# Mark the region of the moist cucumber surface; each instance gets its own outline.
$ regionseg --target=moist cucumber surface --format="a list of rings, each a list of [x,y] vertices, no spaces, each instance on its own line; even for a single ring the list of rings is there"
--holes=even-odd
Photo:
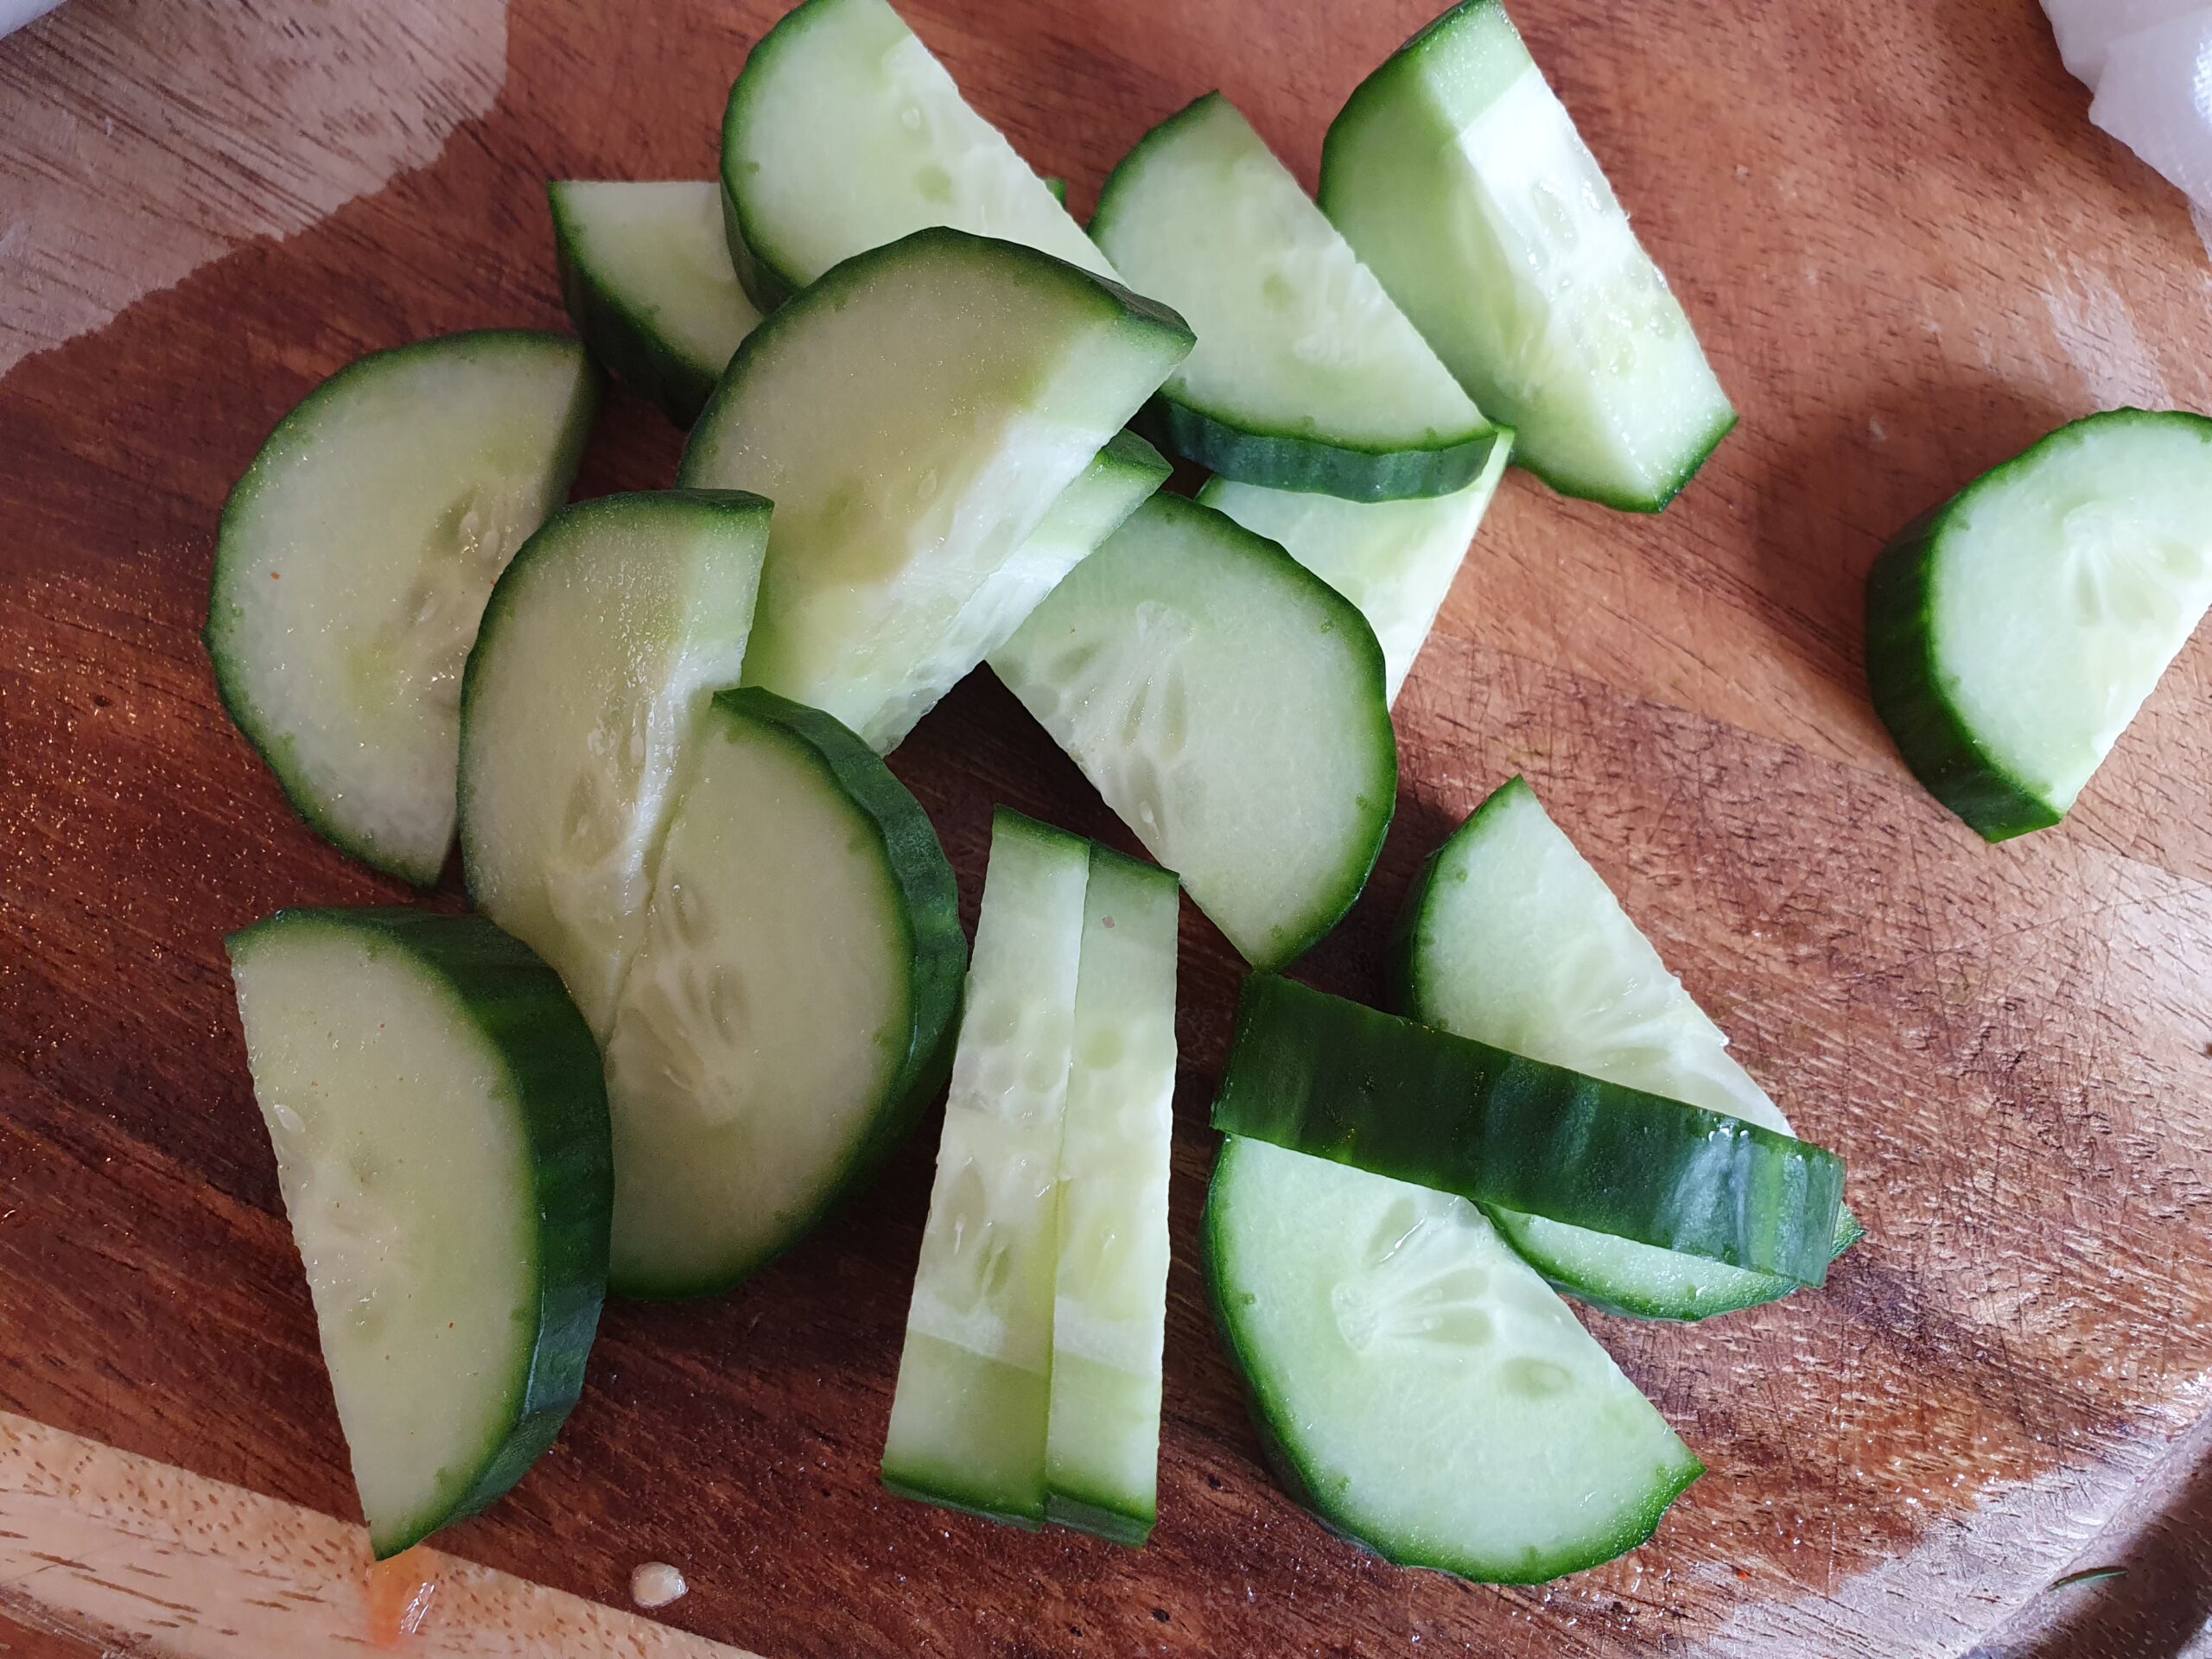
[[[832,714],[880,751],[887,750],[1020,620],[991,597],[1047,512],[1190,348],[1191,334],[1172,313],[1033,249],[937,227],[852,257],[779,310],[747,338],[690,436],[680,476],[685,486],[751,489],[777,504],[744,679]]]
[[[461,675],[486,598],[508,559],[569,492],[596,401],[596,383],[581,346],[561,337],[513,330],[448,335],[365,357],[332,376],[280,423],[230,495],[221,520],[205,639],[225,704],[306,820],[348,853],[421,886],[436,881],[453,840]]]
[[[321,1345],[375,1554],[395,1555],[441,1526],[482,1510],[515,1484],[550,1442],[578,1396],[605,1287],[611,1180],[607,1113],[593,1040],[550,969],[486,920],[406,911],[283,911],[227,940],[257,1101],[275,1150],[285,1207],[310,1283]]]
[[[1164,867],[1177,870],[1192,898],[1255,967],[1281,965],[1301,954],[1334,925],[1357,895],[1378,854],[1395,806],[1396,762],[1380,647],[1356,607],[1283,551],[1214,511],[1174,496],[1154,495],[1065,580],[990,660],[995,671],[1083,770],[1101,795]]]
[[[1360,500],[1444,495],[1466,487],[1481,471],[1501,437],[1252,126],[1220,93],[1210,93],[1150,131],[1117,167],[1103,188],[1090,233],[1131,286],[1178,308],[1199,337],[1192,354],[1172,374],[1146,418],[1168,447],[1223,475],[1282,489],[1319,491]]]
[[[1369,503],[1348,501],[1320,493],[1273,489],[1218,477],[1207,481],[1196,499],[1278,544],[1357,606],[1372,627],[1384,655],[1387,696],[1395,703],[1497,491],[1511,452],[1510,434],[1503,434],[1474,481],[1452,494],[1418,499]]]
[[[616,1161],[610,1284],[622,1294],[664,1299],[729,1287],[790,1246],[899,1143],[943,1083],[957,1018],[965,951],[950,868],[921,808],[868,748],[830,717],[755,689],[717,694],[689,742],[644,916],[642,942],[622,982],[604,1054]]]
[[[1497,0],[1467,0],[1435,21],[1360,85],[1331,127],[1324,147],[1319,201],[1329,218],[1486,414],[1516,430],[1516,460],[1560,492],[1639,512],[1663,508],[1732,427],[1736,417],[1666,279],[1638,242],[1605,177]]]
[[[1250,1140],[1230,1138],[1219,1155],[1205,1209],[1206,1270],[1216,1313],[1274,1461],[1295,1495],[1330,1525],[1392,1561],[1493,1582],[1540,1582],[1599,1563],[1643,1542],[1702,1465],[1535,1273],[1518,1260],[1469,1202]]]
[[[885,0],[804,0],[755,46],[732,89],[722,129],[721,180],[733,257],[759,304],[769,308],[843,260],[926,226],[943,225],[1036,247],[1103,277],[1116,274],[1049,187],[966,102],[944,67]]]
[[[1058,1214],[1058,1175],[1082,954],[1090,843],[1001,809],[996,816],[960,1036],[881,1471],[887,1486],[899,1493],[1033,1528],[1045,1518]]]
[[[690,425],[759,313],[738,283],[723,232],[719,188],[713,181],[553,181],[548,186],[564,302],[593,356],[632,389],[658,404],[680,427]]]
[[[2064,817],[2212,604],[2212,418],[2125,409],[2088,417],[2061,429],[1907,529],[1879,556],[1868,580],[1868,673],[1876,706],[1911,770],[1938,799],[1993,842],[2054,824]]]

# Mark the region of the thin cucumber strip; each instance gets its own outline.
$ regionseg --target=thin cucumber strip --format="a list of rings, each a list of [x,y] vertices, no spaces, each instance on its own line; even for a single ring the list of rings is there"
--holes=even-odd
[[[2212,605],[2212,418],[2123,408],[2063,427],[1904,531],[1876,561],[1867,584],[1867,660],[1873,702],[1911,771],[1936,797],[1991,842],[2059,823]]]
[[[927,817],[870,749],[829,716],[754,689],[718,693],[687,746],[677,797],[658,853],[639,947],[622,982],[604,1054],[616,1161],[610,1286],[623,1294],[671,1299],[728,1288],[790,1247],[901,1142],[947,1076],[965,957],[953,876]]]
[[[1248,978],[1238,1011],[1235,1044],[1212,1112],[1215,1128],[1511,1209],[1816,1285],[1823,1282],[1836,1236],[1844,1166],[1831,1152],[1736,1118],[1611,1084],[1380,1013],[1262,973]]]
[[[1727,1052],[1727,1039],[1689,995],[1522,779],[1496,790],[1428,861],[1405,903],[1396,950],[1397,1007],[1420,1023],[1610,1082],[1791,1134],[1786,1117]],[[1656,1319],[1699,1319],[1772,1300],[1798,1288],[1796,1282],[1492,1206],[1485,1211],[1523,1258],[1573,1295],[1616,1312]],[[1840,1245],[1858,1236],[1847,1209],[1839,1212]]]
[[[777,504],[744,679],[831,714],[883,753],[1021,620],[994,596],[1003,572],[1056,502],[1190,348],[1191,334],[1173,314],[1035,250],[938,227],[854,257],[775,313],[747,339],[692,434],[680,474],[685,486],[751,489]]]
[[[1466,1201],[1249,1140],[1230,1139],[1217,1162],[1204,1224],[1208,1281],[1219,1326],[1248,1386],[1268,1455],[1294,1495],[1330,1526],[1390,1560],[1489,1582],[1538,1583],[1595,1565],[1641,1544],[1703,1467],[1566,1307]]]
[[[1511,450],[1510,433],[1503,435],[1474,481],[1454,494],[1420,499],[1361,504],[1311,493],[1276,490],[1218,477],[1207,481],[1196,499],[1277,543],[1356,605],[1373,628],[1385,658],[1387,694],[1393,705],[1429,632],[1503,477]]]
[[[592,1038],[550,969],[485,919],[394,910],[282,912],[227,940],[256,1098],[276,1152],[280,1188],[312,1289],[320,1338],[375,1554],[393,1556],[443,1525],[484,1510],[516,1483],[551,1442],[579,1395],[605,1289],[611,1190],[608,1116]]]
[[[1071,574],[990,660],[993,670],[1083,770],[1100,794],[1250,963],[1266,968],[1291,962],[1331,930],[1356,899],[1378,854],[1395,804],[1396,763],[1380,647],[1353,605],[1275,546],[1211,509],[1166,494],[1154,496]]]
[[[692,424],[740,343],[760,316],[736,279],[722,226],[719,188],[713,181],[553,181],[547,185],[564,302],[592,355],[625,385],[658,404],[682,428]]]
[[[610,1033],[620,984],[644,938],[646,905],[682,761],[715,691],[739,679],[768,533],[770,505],[743,493],[679,491],[602,497],[556,514],[517,556],[493,592],[468,664],[462,702],[460,790],[462,855],[470,893],[478,907],[554,966],[601,1041]]]
[[[1499,0],[1465,0],[1430,25],[1360,85],[1331,127],[1324,147],[1319,204],[1482,409],[1516,431],[1516,461],[1556,489],[1630,511],[1658,511],[1682,488],[1734,424],[1736,416],[1666,280],[1638,242],[1599,167],[1532,59]]]
[[[1104,277],[1114,270],[1065,211],[1061,198],[963,98],[950,74],[885,0],[804,0],[754,47],[731,91],[722,130],[721,184],[731,251],[747,289],[766,310],[844,260],[928,226],[947,226],[1034,247]]]
[[[447,336],[368,356],[333,375],[279,423],[227,499],[219,537],[205,639],[225,704],[308,823],[350,854],[420,886],[436,881],[454,839],[461,677],[487,595],[509,558],[569,492],[598,395],[588,360],[577,343],[546,334],[493,331]]]
[[[1058,1164],[1058,1220],[1046,1454],[1046,1518],[1134,1547],[1148,1536],[1155,1518],[1166,1286],[1169,1261],[1168,1201],[1176,1046],[1174,1023],[1179,884],[1173,874],[1095,846],[1090,850],[1064,1131]]]
[[[1002,810],[997,813],[939,1153],[882,1465],[885,1485],[900,1494],[1033,1528],[1046,1516],[1059,1162],[1072,1050],[1090,857],[1089,842]]]
[[[1241,114],[1217,92],[1207,94],[1146,135],[1117,167],[1104,188],[1090,232],[1130,285],[1174,307],[1192,324],[1200,342],[1165,385],[1147,418],[1166,446],[1222,475],[1279,489],[1317,491],[1363,501],[1451,494],[1471,483],[1501,438],[1350,247]]]

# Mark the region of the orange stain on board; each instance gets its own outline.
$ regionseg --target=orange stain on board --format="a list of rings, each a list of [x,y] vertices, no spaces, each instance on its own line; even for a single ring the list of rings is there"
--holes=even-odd
[[[420,1545],[389,1559],[371,1563],[366,1574],[367,1639],[378,1648],[395,1648],[421,1628],[437,1587],[435,1553]]]

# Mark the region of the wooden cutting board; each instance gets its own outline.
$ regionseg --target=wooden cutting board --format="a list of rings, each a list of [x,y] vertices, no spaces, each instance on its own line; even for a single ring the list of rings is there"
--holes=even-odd
[[[1860,676],[1860,582],[1885,534],[2061,421],[2123,401],[2212,408],[2212,267],[2177,197],[2088,126],[2030,0],[1716,0],[1694,7],[1521,0],[1516,15],[1694,317],[1745,419],[1683,499],[1656,520],[1611,515],[1510,478],[1399,707],[1404,767],[1396,828],[1367,897],[1301,971],[1330,990],[1375,996],[1382,941],[1415,864],[1490,787],[1524,772],[1806,1134],[1845,1151],[1870,1237],[1820,1294],[1691,1329],[1590,1322],[1710,1466],[1646,1549],[1546,1591],[1489,1589],[1388,1568],[1327,1535],[1272,1486],[1202,1302],[1194,1229],[1215,1140],[1205,1126],[1239,966],[1208,924],[1186,916],[1160,1528],[1145,1550],[1000,1529],[887,1497],[875,1478],[933,1154],[934,1125],[811,1243],[734,1295],[691,1306],[610,1306],[585,1397],[556,1449],[497,1511],[440,1541],[496,1573],[617,1605],[639,1560],[676,1562],[694,1586],[669,1623],[764,1655],[1361,1654],[1844,1656],[2177,1652],[2212,1602],[2204,1414],[2212,1334],[2212,639],[2190,646],[2063,829],[1990,849],[1914,787],[1872,715]],[[542,179],[709,175],[724,89],[777,0],[73,1],[0,51],[0,1409],[131,1455],[99,1511],[123,1559],[152,1535],[126,1494],[152,1491],[204,1573],[264,1570],[246,1535],[192,1529],[243,1493],[351,1522],[354,1503],[305,1292],[248,1088],[219,938],[277,906],[404,898],[304,830],[220,711],[198,638],[219,505],[276,417],[358,353],[462,326],[560,325]],[[1210,86],[1224,88],[1310,185],[1325,122],[1363,72],[1425,20],[1431,0],[909,0],[909,14],[980,108],[1085,207],[1112,162],[1149,125]],[[1010,698],[980,675],[929,718],[893,760],[938,822],[973,912],[994,802],[1128,844],[1120,828]],[[678,439],[649,409],[616,397],[594,439],[584,492],[665,484]],[[19,1518],[0,1604],[67,1627],[92,1567],[46,1568]],[[0,1500],[60,1454],[0,1423]],[[2050,1591],[2058,1576],[2117,1556],[2129,1577]],[[565,1651],[641,1652],[620,1620]],[[175,1646],[152,1611],[132,1628],[150,1652]]]

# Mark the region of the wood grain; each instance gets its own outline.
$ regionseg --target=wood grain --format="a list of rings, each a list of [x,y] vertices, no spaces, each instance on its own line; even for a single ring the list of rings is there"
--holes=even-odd
[[[1546,1592],[1483,1589],[1384,1567],[1329,1537],[1273,1490],[1202,1306],[1193,1230],[1213,1142],[1204,1123],[1239,968],[1210,926],[1186,918],[1161,1528],[1145,1551],[999,1530],[884,1497],[874,1477],[926,1196],[933,1125],[812,1242],[735,1295],[693,1306],[610,1308],[586,1397],[558,1447],[505,1504],[443,1541],[460,1557],[588,1598],[616,1602],[636,1560],[671,1560],[695,1586],[670,1623],[768,1654],[1379,1653],[1765,1655],[1934,1659],[2030,1628],[2053,1579],[2196,1502],[2212,1332],[2212,642],[2189,648],[2065,828],[1992,850],[1906,778],[1867,707],[1859,666],[1859,584],[1885,535],[2059,421],[2125,398],[2212,408],[2212,276],[2179,200],[2088,126],[2030,0],[1718,0],[1696,9],[1522,0],[1516,15],[1685,300],[1745,419],[1687,496],[1656,521],[1564,503],[1511,476],[1402,698],[1400,819],[1367,898],[1300,970],[1330,990],[1376,995],[1381,944],[1412,868],[1489,787],[1523,772],[1806,1133],[1846,1152],[1871,1237],[1821,1294],[1686,1331],[1591,1322],[1711,1466],[1646,1550]],[[1,289],[0,498],[0,1407],[327,1516],[355,1513],[307,1298],[249,1095],[219,938],[274,906],[400,896],[305,832],[220,712],[197,638],[219,501],[277,415],[358,352],[464,325],[559,323],[540,178],[708,175],[722,92],[772,0],[517,0],[456,11],[504,40],[493,101],[383,186],[137,288],[113,319],[59,344],[37,287]],[[1429,0],[912,0],[906,10],[981,108],[1083,204],[1140,131],[1210,85],[1222,86],[1310,184],[1325,121],[1363,70],[1425,19]],[[1001,690],[979,678],[926,720],[894,760],[939,824],[972,912],[995,801],[1128,844],[1077,774]],[[34,146],[54,29],[124,26],[122,0],[79,0],[0,49],[0,219],[66,246],[52,217],[127,188],[83,156]],[[67,95],[178,155],[220,156],[245,203],[298,174],[298,132],[232,106],[160,106],[143,80],[78,67]],[[220,37],[242,85],[256,54],[327,53],[354,108],[421,98],[438,65],[353,49],[325,11],[259,3]],[[666,483],[678,443],[648,410],[615,398],[586,465],[585,492]],[[2212,1592],[2173,1555],[2124,1593],[2150,1597],[2139,1655],[2180,1651]],[[439,0],[394,0],[379,25],[428,39]],[[130,232],[88,215],[87,249],[127,266]]]

